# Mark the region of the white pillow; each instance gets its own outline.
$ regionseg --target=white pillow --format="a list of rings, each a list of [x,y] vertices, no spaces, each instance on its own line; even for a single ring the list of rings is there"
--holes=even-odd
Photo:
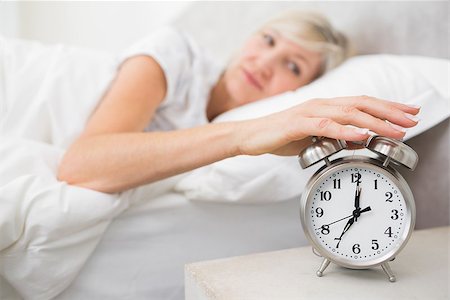
[[[249,119],[267,115],[287,108],[313,98],[327,98],[340,96],[367,95],[389,100],[422,106],[419,116],[421,120],[417,126],[408,130],[405,139],[411,138],[441,122],[449,116],[449,91],[448,87],[450,64],[450,60],[415,56],[379,55],[367,55],[354,57],[316,81],[294,92],[290,92],[246,105],[227,112],[217,117],[214,122],[220,122]],[[260,202],[281,201],[300,195],[308,178],[319,166],[303,170],[299,166],[296,157],[283,157],[267,154],[259,156],[238,156],[214,163],[191,172],[177,184],[176,189],[192,200],[224,202]]]

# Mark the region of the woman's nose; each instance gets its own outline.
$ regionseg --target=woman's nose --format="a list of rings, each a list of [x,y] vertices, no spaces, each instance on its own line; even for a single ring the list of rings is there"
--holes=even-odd
[[[264,79],[268,79],[273,75],[273,71],[277,60],[277,55],[274,53],[262,53],[258,58],[257,62],[257,66],[261,74],[261,75]]]

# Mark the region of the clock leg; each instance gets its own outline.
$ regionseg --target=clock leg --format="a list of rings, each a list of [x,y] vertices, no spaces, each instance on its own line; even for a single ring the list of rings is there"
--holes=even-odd
[[[396,277],[393,273],[388,263],[386,262],[382,264],[381,265],[381,266],[385,273],[388,275],[389,279],[390,282],[394,282],[396,281]]]
[[[330,260],[326,259],[328,258],[323,258],[325,259],[323,260],[321,265],[319,269],[316,273],[316,274],[318,277],[322,277],[323,275],[323,271],[327,268],[330,263]]]

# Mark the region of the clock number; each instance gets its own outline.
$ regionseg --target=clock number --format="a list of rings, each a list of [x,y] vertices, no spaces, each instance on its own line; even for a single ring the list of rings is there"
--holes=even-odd
[[[389,227],[385,230],[384,234],[386,234],[390,237],[392,237],[392,231],[391,227]]]
[[[324,235],[328,235],[330,233],[329,226],[327,225],[322,225],[321,229],[321,233]]]
[[[361,183],[361,179],[362,175],[359,173],[352,173],[351,176],[351,182],[353,183],[357,183],[359,185]]]
[[[352,250],[354,254],[359,254],[361,252],[360,245],[361,244],[355,244],[354,246],[353,244]]]
[[[372,248],[373,250],[377,250],[379,249],[379,245],[377,240],[375,239],[376,240],[372,240]]]
[[[386,202],[393,202],[392,198],[393,194],[390,192],[386,192],[385,195],[387,197]]]
[[[329,201],[331,199],[331,195],[332,196],[330,191],[321,191],[320,194],[321,199],[319,200],[324,201],[322,200]]]
[[[398,211],[397,209],[393,209],[390,211],[394,214],[391,216],[391,219],[396,220],[399,218]]]
[[[317,207],[315,211],[316,211],[317,217],[319,218],[323,216],[323,209],[321,207]]]
[[[341,179],[333,179],[333,189],[341,189]]]
[[[377,190],[378,189],[377,180],[376,178],[374,181],[374,189]]]

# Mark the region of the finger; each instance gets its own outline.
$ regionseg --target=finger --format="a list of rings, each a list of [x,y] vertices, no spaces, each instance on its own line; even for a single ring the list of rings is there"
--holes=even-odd
[[[404,127],[412,127],[418,124],[419,119],[414,115],[418,113],[419,109],[411,109],[406,111],[402,109],[403,105],[387,101],[375,100],[370,100],[355,106],[360,110],[389,121],[394,124]]]
[[[394,124],[404,127],[412,127],[418,124],[419,119],[415,115],[421,110],[417,107],[413,107],[403,104],[367,96],[359,96],[355,97],[349,97],[337,105],[343,105],[343,110],[351,110],[353,107],[384,120],[387,120]]]
[[[346,103],[347,104],[352,104],[356,105],[360,103],[375,101],[385,103],[383,104],[391,105],[405,112],[415,115],[420,111],[420,106],[411,104],[411,105],[401,103],[378,98],[365,95],[360,96],[339,97],[334,99],[340,99]]]
[[[299,121],[299,127],[302,131],[298,136],[308,135],[323,136],[336,139],[340,139],[350,141],[361,141],[369,138],[368,129],[364,129],[351,127],[340,124],[329,118],[302,118]],[[404,135],[398,135],[392,136],[392,135],[388,137],[400,138]]]
[[[388,102],[392,105],[399,109],[400,109],[406,113],[408,113],[413,115],[417,115],[420,111],[421,107],[417,105],[410,105],[396,102],[388,101],[386,102]]]
[[[356,126],[360,128],[366,128],[380,135],[399,138],[397,136],[403,136],[406,131],[404,128],[395,124],[386,122],[378,117],[375,117],[365,112],[360,111],[359,109],[350,105],[327,105],[320,108],[316,114],[316,115],[320,114],[320,117],[323,117],[331,119],[338,123],[345,125],[351,125]]]

